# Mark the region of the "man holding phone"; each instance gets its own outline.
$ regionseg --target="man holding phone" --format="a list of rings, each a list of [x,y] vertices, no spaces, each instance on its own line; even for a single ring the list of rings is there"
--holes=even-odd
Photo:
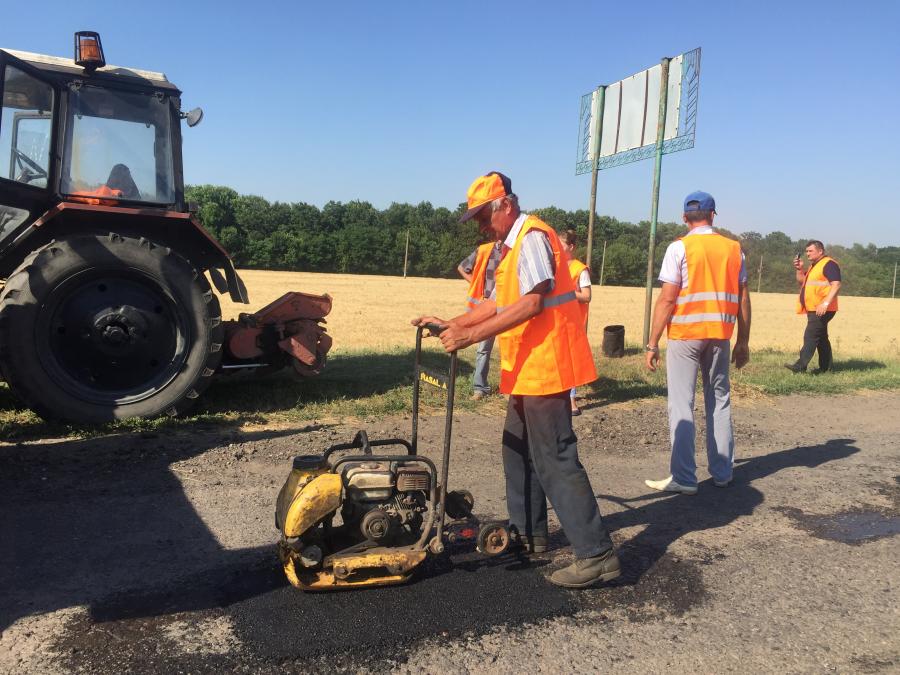
[[[794,259],[793,264],[800,289],[797,305],[797,313],[807,315],[807,324],[804,334],[804,340],[798,360],[792,364],[785,364],[786,368],[796,373],[805,372],[814,353],[818,350],[820,372],[826,372],[832,368],[832,350],[828,335],[828,324],[833,318],[838,308],[837,296],[841,287],[842,278],[840,267],[834,259],[826,255],[823,243],[817,240],[810,240],[805,247],[805,252],[811,266],[806,272],[799,253]]]

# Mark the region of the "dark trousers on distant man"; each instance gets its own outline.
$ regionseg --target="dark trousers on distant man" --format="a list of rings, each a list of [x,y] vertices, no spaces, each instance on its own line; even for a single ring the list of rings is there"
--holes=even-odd
[[[796,365],[805,370],[812,358],[814,353],[818,350],[819,369],[824,372],[830,370],[832,366],[832,349],[828,335],[828,324],[834,316],[836,312],[827,312],[820,317],[814,312],[807,312],[808,323],[804,333],[804,342]]]
[[[571,408],[568,390],[554,394],[542,396],[510,395],[502,441],[502,451],[510,526],[529,538],[547,538],[547,499],[551,503],[577,558],[582,559],[601,555],[612,548],[612,542],[602,520],[595,495],[586,472],[578,457],[576,436],[572,427]]]

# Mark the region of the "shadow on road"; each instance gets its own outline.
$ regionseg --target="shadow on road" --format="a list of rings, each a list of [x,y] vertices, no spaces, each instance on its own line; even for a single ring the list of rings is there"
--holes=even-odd
[[[612,495],[597,496],[621,505],[627,510],[608,515],[604,520],[610,531],[643,525],[648,526],[633,538],[621,544],[619,551],[623,569],[622,583],[635,584],[660,559],[674,541],[688,533],[723,527],[742,517],[751,515],[764,500],[764,495],[753,483],[785,469],[799,467],[814,468],[831,461],[843,459],[859,452],[854,439],[833,439],[820,445],[791,448],[736,462],[731,487],[724,489],[715,488],[710,480],[702,482],[696,496],[654,492],[631,498],[622,498]]]
[[[259,567],[274,556],[270,546],[227,551],[208,528],[184,492],[183,486],[172,465],[229,442],[228,430],[211,433],[180,434],[160,441],[158,434],[134,434],[20,447],[0,447],[0,595],[0,631],[20,617],[85,604],[94,612],[97,602],[115,595],[126,597],[137,588],[162,588],[166,591],[136,611],[146,614],[195,609],[219,604],[225,593],[229,599],[271,588],[271,574]],[[235,440],[250,442],[298,433],[294,430],[240,434]],[[107,610],[108,619],[117,612]]]

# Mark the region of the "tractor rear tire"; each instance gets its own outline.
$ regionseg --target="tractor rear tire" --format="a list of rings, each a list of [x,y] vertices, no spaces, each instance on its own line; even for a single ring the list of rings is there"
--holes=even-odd
[[[182,414],[209,385],[222,356],[223,328],[218,301],[203,274],[172,250],[149,241],[112,234],[104,235],[81,234],[54,241],[30,254],[9,277],[0,297],[0,371],[16,396],[43,417],[83,423],[98,423],[133,417]]]

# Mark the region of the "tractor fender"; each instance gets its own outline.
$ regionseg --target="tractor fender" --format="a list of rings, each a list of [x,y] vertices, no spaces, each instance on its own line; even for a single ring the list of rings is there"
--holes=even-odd
[[[325,473],[314,478],[298,491],[290,503],[282,521],[283,533],[285,537],[296,537],[302,534],[338,508],[341,504],[342,480],[340,475],[332,473]]]
[[[28,254],[55,239],[83,233],[105,234],[111,232],[124,236],[147,239],[158,245],[168,247],[190,262],[199,271],[209,271],[213,283],[220,293],[228,292],[233,302],[247,304],[249,300],[245,285],[236,272],[233,262],[225,249],[202,225],[193,214],[154,208],[137,208],[64,201],[49,209],[16,237],[9,250],[4,253],[0,262],[0,276],[4,276],[17,266]]]

